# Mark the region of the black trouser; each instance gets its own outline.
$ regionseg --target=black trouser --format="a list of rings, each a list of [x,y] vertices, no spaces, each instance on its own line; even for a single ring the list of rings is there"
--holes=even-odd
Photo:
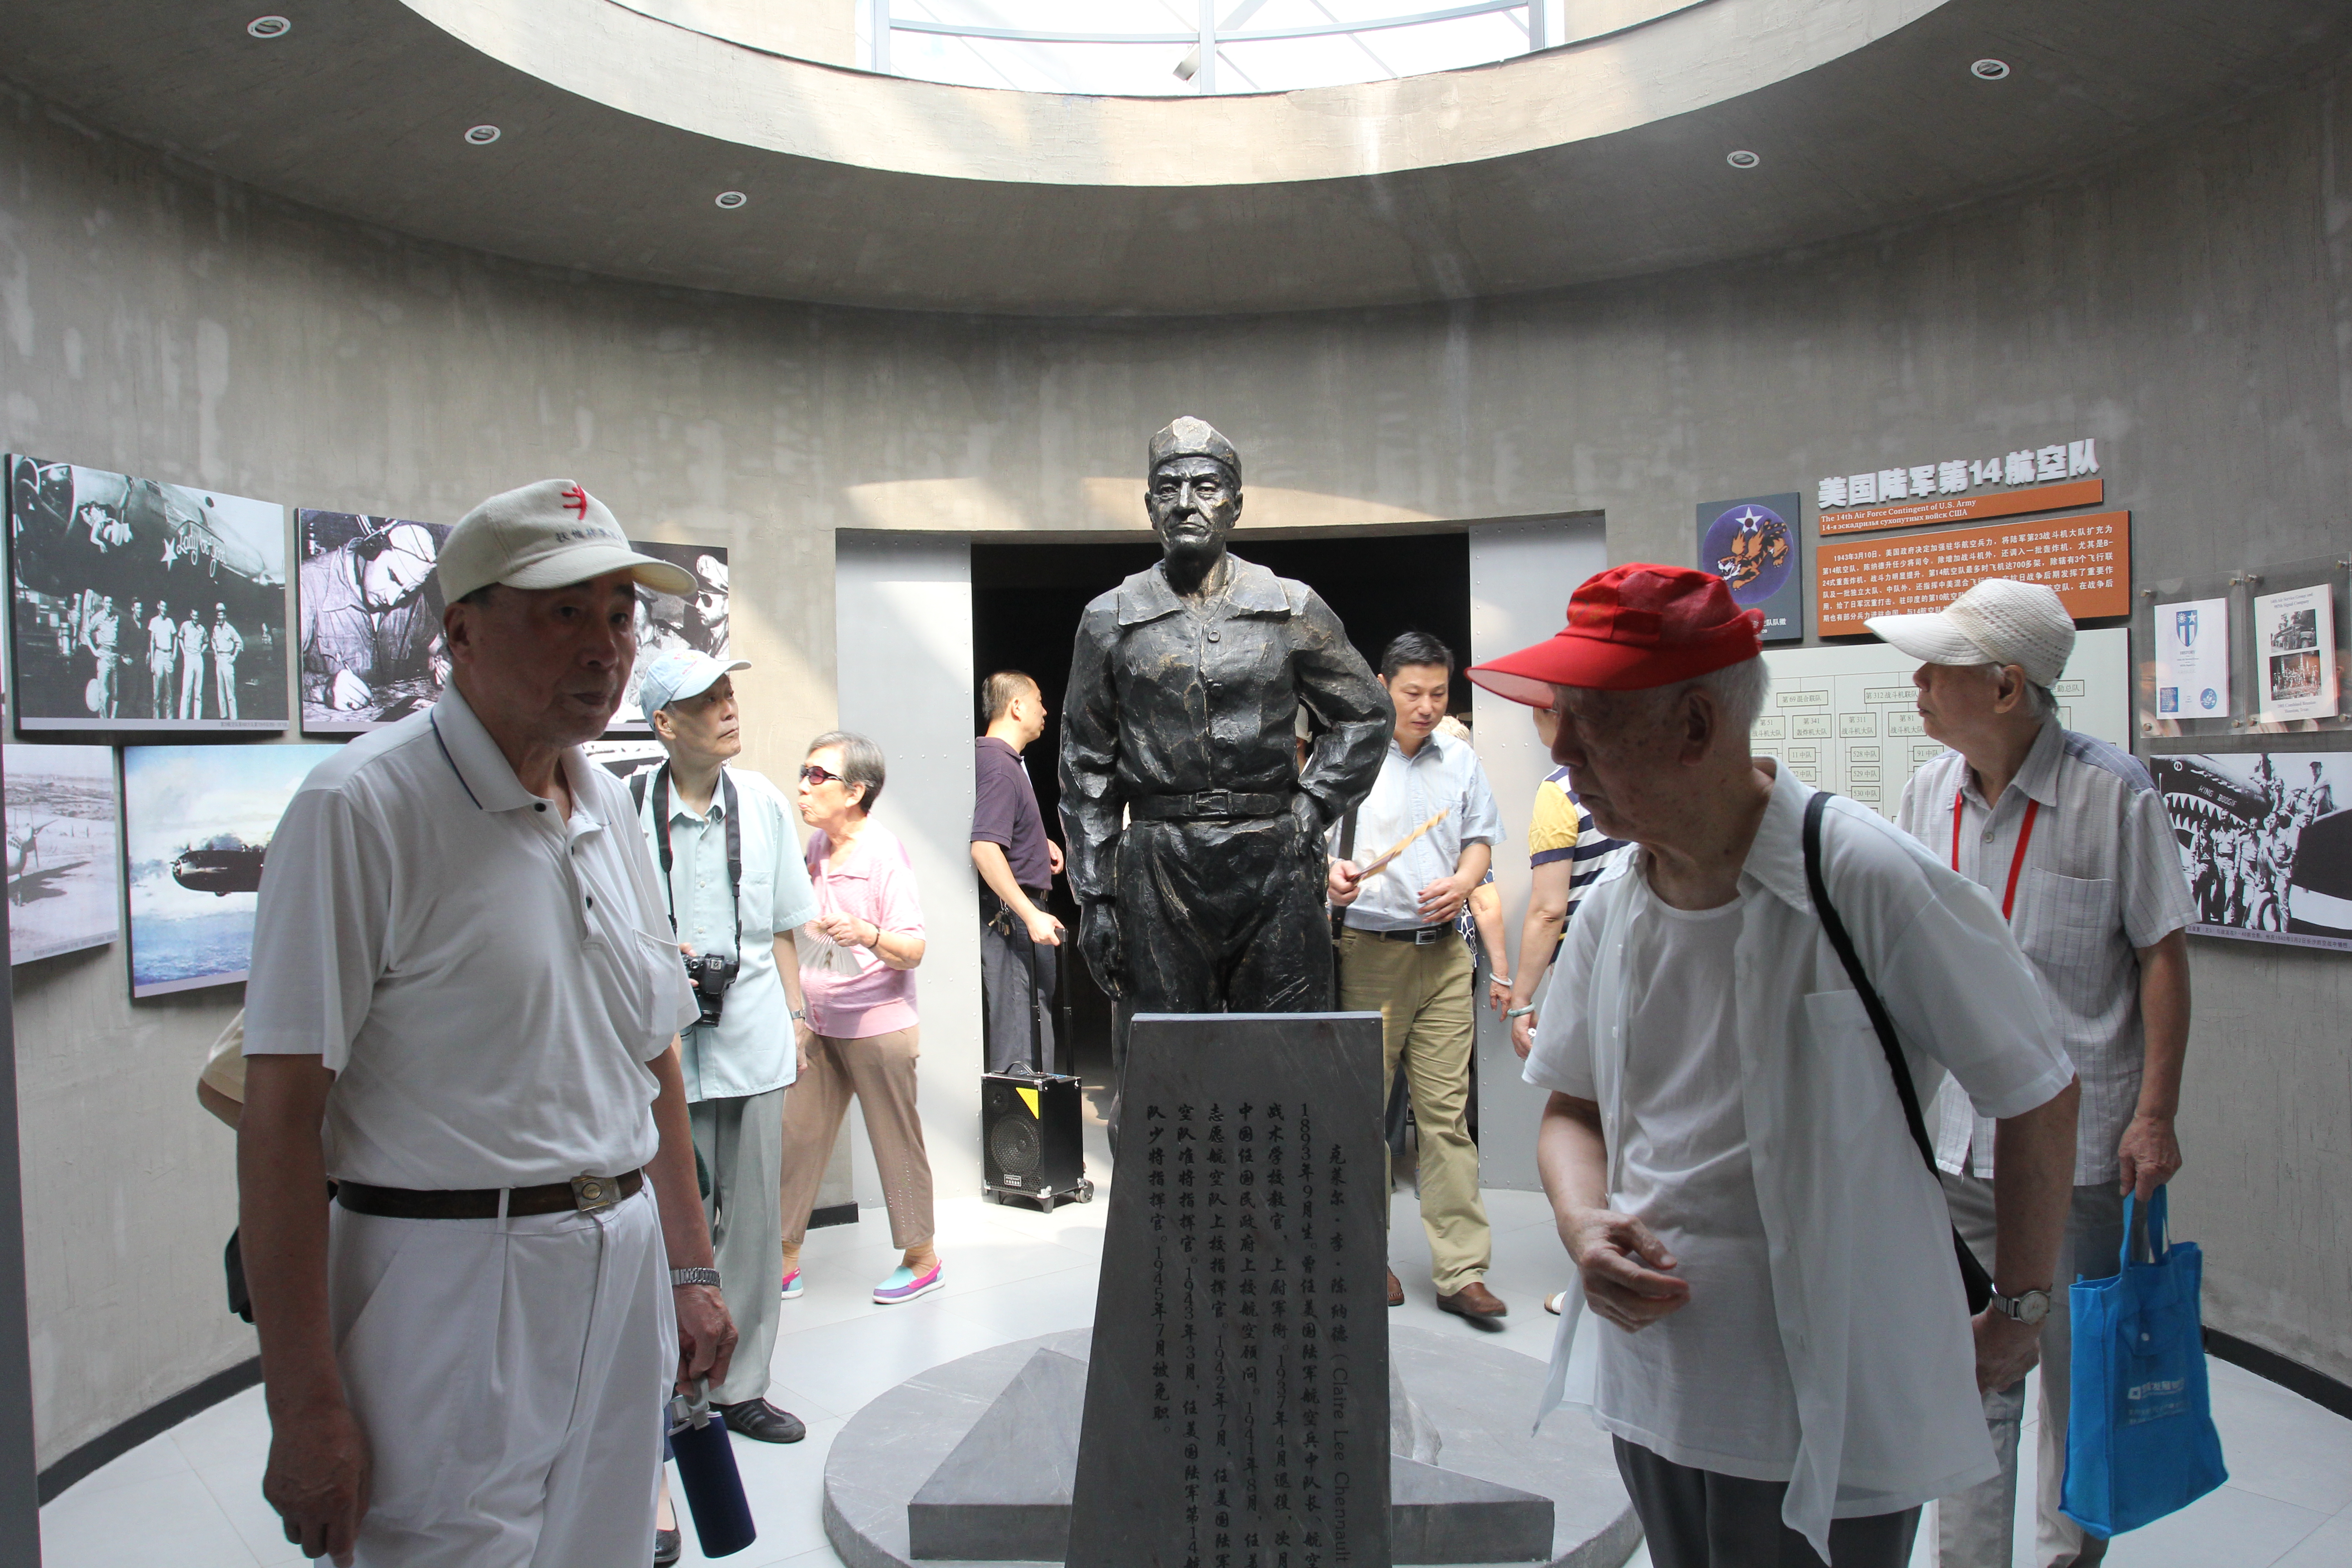
[[[1047,1072],[1055,1070],[1055,1040],[1050,1008],[1055,987],[1059,949],[1033,943],[1024,923],[990,892],[982,889],[982,947],[986,1068],[991,1072],[1004,1072],[1016,1064],[1032,1064]],[[1045,893],[1024,889],[1041,909],[1045,901]]]
[[[1787,1527],[1780,1516],[1786,1484],[1736,1478],[1675,1464],[1638,1445],[1612,1437],[1618,1468],[1642,1521],[1654,1568],[1823,1568],[1822,1561],[1802,1536]],[[1921,1510],[1915,1506],[1900,1512],[1834,1521],[1830,1530],[1831,1568],[1904,1568],[1910,1559]]]
[[[1114,1037],[1114,1084],[1123,1079],[1129,1021],[1138,1013],[1270,1013],[1329,1011],[1335,1005],[1334,958],[1326,900],[1327,859],[1322,840],[1287,812],[1276,816],[1227,820],[1129,822],[1116,849],[1116,888],[1128,991],[1118,1008]],[[1111,1123],[1116,1131],[1118,1100],[1115,1090]]]

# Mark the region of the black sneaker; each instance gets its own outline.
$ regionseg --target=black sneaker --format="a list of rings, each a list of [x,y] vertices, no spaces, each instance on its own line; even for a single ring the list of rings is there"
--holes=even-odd
[[[805,1437],[805,1426],[798,1417],[776,1407],[762,1398],[735,1404],[715,1405],[730,1429],[757,1441],[780,1444],[797,1443]]]

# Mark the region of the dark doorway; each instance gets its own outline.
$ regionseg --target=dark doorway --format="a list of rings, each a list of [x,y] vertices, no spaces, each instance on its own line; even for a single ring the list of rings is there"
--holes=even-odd
[[[1050,712],[1045,732],[1024,754],[1049,833],[1058,841],[1058,721],[1075,633],[1087,603],[1159,559],[1157,543],[975,542],[971,555],[975,677],[1016,668],[1036,678]],[[1470,624],[1468,538],[1465,532],[1297,539],[1251,537],[1244,531],[1233,542],[1236,554],[1314,587],[1339,617],[1354,645],[1376,669],[1381,648],[1402,630],[1419,628],[1443,638],[1461,659],[1468,654]],[[1108,1105],[1112,1009],[1072,950],[1067,973],[1073,1051],[1060,1065],[1080,1075],[1096,1118]],[[1066,885],[1056,880],[1051,910],[1074,932],[1077,914]],[[1471,706],[1468,683],[1455,681],[1450,705],[1465,721]]]

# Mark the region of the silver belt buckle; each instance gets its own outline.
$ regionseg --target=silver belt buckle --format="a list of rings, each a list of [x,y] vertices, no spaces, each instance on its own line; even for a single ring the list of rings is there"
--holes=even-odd
[[[1415,945],[1431,945],[1438,942],[1453,929],[1449,926],[1428,926],[1417,929],[1412,939]]]
[[[583,1213],[596,1213],[614,1207],[621,1196],[619,1180],[583,1173],[571,1179],[576,1211]]]

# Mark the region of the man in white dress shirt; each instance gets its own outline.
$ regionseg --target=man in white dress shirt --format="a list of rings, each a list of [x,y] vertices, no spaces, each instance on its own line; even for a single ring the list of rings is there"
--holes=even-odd
[[[2054,1288],[2042,1321],[2036,1561],[2040,1568],[2074,1568],[2104,1560],[2106,1546],[2061,1513],[2070,1387],[2070,1282],[2116,1272],[2126,1191],[2145,1201],[2181,1165],[2174,1128],[2191,1007],[2185,931],[2195,911],[2167,812],[2147,768],[2125,752],[2061,726],[2053,689],[2069,659],[2076,631],[2056,592],[2046,586],[1992,577],[1978,584],[1940,613],[1875,617],[1866,624],[1885,641],[1924,663],[1915,676],[1925,732],[1952,749],[1921,767],[1906,786],[1896,821],[1929,851],[1999,900],[2043,987],[2082,1082],[2073,1193]],[[2010,1568],[2024,1397],[2021,1384],[1985,1393],[1983,1404],[2002,1473],[1938,1508],[1939,1568]],[[1995,1128],[1948,1088],[1936,1106],[1937,1159],[1956,1223],[1981,1258],[1995,1249]]]
[[[2072,1163],[2076,1090],[2033,974],[1982,892],[1864,807],[1822,798],[1818,859],[1806,850],[1810,787],[1748,751],[1749,728],[1766,693],[1759,611],[1739,609],[1721,578],[1684,568],[1628,564],[1581,584],[1556,637],[1467,672],[1491,691],[1559,713],[1553,753],[1601,831],[1638,846],[1627,873],[1594,888],[1570,932],[1532,1051],[1525,1076],[1550,1091],[1538,1136],[1538,1163],[1581,1289],[1565,1302],[1549,1403],[1557,1402],[1585,1307],[1599,1344],[1574,1394],[1609,1432],[1658,1568],[1899,1568],[1909,1561],[1920,1505],[1990,1477],[1995,1460],[1971,1392],[2013,1382],[2033,1361],[2036,1335],[2010,1313],[2019,1297],[2051,1289]],[[1970,1321],[1942,1194],[1902,1107],[1895,1071],[1811,892],[1815,871],[1899,1037],[1904,1070],[1927,1094],[1948,1071],[2000,1125],[2003,1211],[1992,1304]]]
[[[1444,643],[1425,633],[1408,630],[1384,649],[1379,678],[1396,711],[1392,734],[1370,796],[1330,831],[1342,855],[1328,870],[1330,901],[1345,911],[1338,957],[1339,1006],[1382,1013],[1385,1087],[1404,1065],[1418,1137],[1417,1200],[1431,1248],[1437,1307],[1474,1321],[1499,1320],[1508,1309],[1484,1283],[1491,1260],[1491,1232],[1479,1191],[1479,1157],[1467,1126],[1471,1058],[1475,1036],[1474,962],[1454,923],[1466,899],[1488,874],[1494,843],[1503,836],[1499,812],[1473,746],[1437,731],[1448,707],[1454,656]],[[1437,817],[1392,864],[1366,876],[1359,868]],[[1387,1277],[1390,1305],[1402,1303],[1402,1287],[1391,1270]]]
[[[607,726],[632,667],[635,585],[684,592],[684,572],[631,552],[610,511],[575,483],[551,479],[485,500],[453,531],[439,558],[454,679],[436,707],[353,742],[310,774],[277,829],[260,899],[246,1014],[247,1100],[240,1124],[241,1232],[274,1434],[263,1491],[305,1553],[378,1568],[636,1568],[652,1559],[661,1407],[672,1386],[725,1378],[736,1334],[719,1294],[698,1193],[675,1036],[697,1012],[625,787],[577,750]]]

